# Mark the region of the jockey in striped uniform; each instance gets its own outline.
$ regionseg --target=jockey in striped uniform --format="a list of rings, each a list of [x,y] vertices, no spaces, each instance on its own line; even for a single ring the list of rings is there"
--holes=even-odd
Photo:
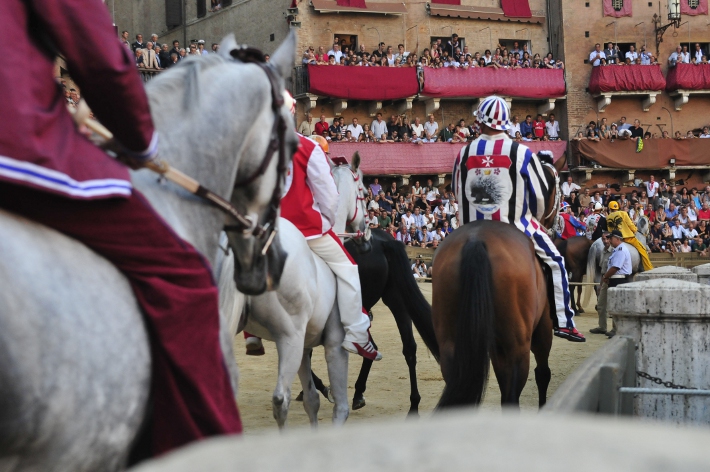
[[[542,165],[536,155],[525,146],[510,139],[506,132],[509,127],[510,114],[507,103],[499,97],[492,96],[483,100],[478,108],[477,117],[482,129],[481,136],[462,149],[454,164],[452,185],[461,210],[463,223],[479,220],[495,220],[513,224],[532,240],[537,255],[551,270],[556,312],[553,321],[556,336],[575,342],[586,342],[585,338],[574,326],[568,281],[563,259],[538,221],[544,216],[546,198],[550,190],[544,176]]]
[[[584,232],[586,228],[585,225],[575,218],[570,212],[571,206],[566,202],[562,202],[560,206],[560,212],[559,217],[564,221],[564,226],[560,230],[560,239],[566,240],[572,237],[578,236],[578,231]]]

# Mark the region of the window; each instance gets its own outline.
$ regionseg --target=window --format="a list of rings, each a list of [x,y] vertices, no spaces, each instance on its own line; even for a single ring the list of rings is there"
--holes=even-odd
[[[624,0],[612,0],[612,8],[616,11],[621,11],[623,8],[624,4]]]
[[[166,0],[165,4],[166,10],[166,25],[169,30],[173,28],[182,25],[183,21],[182,12],[182,0]]]
[[[344,51],[344,48],[347,47],[351,50],[356,52],[358,49],[358,35],[342,34],[334,34],[334,39],[337,38],[340,45],[341,51]],[[374,45],[371,49],[368,45],[368,49],[374,50],[377,49],[377,45]],[[326,48],[326,52],[332,48],[332,44],[331,46]],[[394,49],[396,53],[396,45],[393,45]]]
[[[431,44],[439,40],[444,50],[448,50],[450,55],[452,54],[451,47],[446,48],[452,38],[451,36],[432,36],[429,44],[424,47],[430,48]],[[459,48],[462,53],[465,45],[466,45],[465,38],[460,37],[458,38],[459,44]],[[473,51],[469,51],[470,54],[474,54],[475,50]],[[481,54],[485,48],[481,47]]]
[[[518,42],[518,48],[521,53],[521,59],[522,57],[522,52],[524,48],[523,47],[525,44],[527,47],[527,51],[530,52],[532,51],[531,42],[527,40],[521,39],[499,39],[498,43],[499,45],[508,49],[509,53],[515,49],[515,43]],[[543,51],[535,51],[537,52],[543,55]],[[531,57],[531,59],[533,55],[531,52]]]
[[[686,0],[688,4],[688,6],[692,9],[697,9],[699,5],[699,0]]]
[[[196,3],[197,17],[200,18],[206,16],[207,11],[206,0],[197,0]]]

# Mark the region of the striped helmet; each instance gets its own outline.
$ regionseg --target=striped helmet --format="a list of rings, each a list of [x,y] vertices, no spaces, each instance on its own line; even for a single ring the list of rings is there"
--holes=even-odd
[[[509,129],[510,125],[510,111],[506,102],[500,97],[494,95],[486,98],[480,103],[477,112],[477,118],[480,123],[496,130],[504,131]]]
[[[564,210],[570,206],[566,201],[562,201],[560,205],[560,210]]]

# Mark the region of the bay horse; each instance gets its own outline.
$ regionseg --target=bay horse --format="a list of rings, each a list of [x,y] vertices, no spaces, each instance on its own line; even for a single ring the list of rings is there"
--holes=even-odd
[[[569,281],[575,283],[581,283],[586,272],[588,256],[592,241],[585,236],[574,236],[565,240],[556,237],[553,241],[560,254],[564,257],[566,269],[569,275]],[[582,305],[582,286],[578,285],[575,290],[574,286],[570,287],[571,304],[577,313],[584,313]],[[575,298],[575,291],[577,295]]]
[[[513,225],[496,221],[471,221],[448,236],[438,248],[435,257],[432,276],[433,290],[432,317],[440,352],[440,365],[446,386],[436,409],[467,405],[478,405],[483,400],[491,361],[500,388],[502,404],[519,406],[519,397],[527,381],[531,350],[536,358],[535,378],[539,393],[539,407],[544,406],[551,375],[548,360],[552,342],[552,286],[535,254],[531,240]],[[543,167],[548,186],[543,226],[548,227],[553,222],[558,210],[558,189],[559,179],[553,167],[546,162]]]

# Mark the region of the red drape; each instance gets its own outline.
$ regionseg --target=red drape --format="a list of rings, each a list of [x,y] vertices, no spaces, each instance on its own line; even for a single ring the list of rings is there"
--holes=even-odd
[[[666,90],[671,91],[680,89],[699,90],[710,90],[710,64],[703,64],[697,65],[681,63],[669,68],[667,76],[667,83]]]
[[[461,5],[461,0],[431,0],[431,3],[441,4],[456,5]]]
[[[521,18],[531,18],[532,15],[528,0],[501,0],[501,6],[506,17]]]
[[[483,97],[494,94],[527,98],[546,98],[563,96],[565,92],[564,74],[562,70],[544,69],[504,69],[482,68],[465,69],[443,68],[438,69],[430,68],[424,68],[424,87],[422,91],[423,95],[434,97]]]
[[[337,5],[340,6],[350,7],[363,8],[367,8],[365,1],[366,0],[336,0]]]
[[[409,174],[414,175],[451,174],[454,161],[464,144],[436,143],[418,145],[406,143],[330,143],[330,152],[333,157],[344,156],[349,160],[356,150],[361,155],[361,168],[366,175],[392,175]],[[564,157],[567,146],[567,141],[552,141],[548,142],[536,142],[522,143],[535,152],[542,150],[552,150],[555,161]]]
[[[309,92],[317,95],[354,100],[394,100],[416,95],[419,90],[416,68],[372,67],[338,66],[330,65],[308,65],[310,87]]]
[[[628,16],[632,16],[632,0],[623,0],[623,6],[619,12],[615,10],[612,5],[612,0],[603,0],[603,10],[604,16],[621,17]],[[683,1],[688,1],[686,0],[680,0]]]
[[[688,0],[680,0],[681,8],[681,14],[686,15],[692,16],[699,15],[708,15],[708,0],[699,0],[698,5],[695,9],[691,8],[689,4]]]
[[[589,89],[591,93],[596,93],[620,91],[659,91],[666,88],[666,82],[661,72],[660,66],[642,65],[633,65],[627,66],[612,65],[608,66],[603,66],[593,67],[589,85]]]
[[[697,166],[710,164],[710,156],[707,151],[708,144],[701,139],[677,140],[673,139],[646,139],[641,153],[636,152],[637,143],[630,140],[616,140],[612,142],[608,140],[604,140],[597,142],[585,140],[571,142],[572,165],[577,165],[580,157],[596,162],[604,167],[628,169],[656,169],[668,167],[670,158],[676,159],[676,166]]]
[[[292,0],[292,2],[290,8],[297,8],[298,4],[298,0]]]

